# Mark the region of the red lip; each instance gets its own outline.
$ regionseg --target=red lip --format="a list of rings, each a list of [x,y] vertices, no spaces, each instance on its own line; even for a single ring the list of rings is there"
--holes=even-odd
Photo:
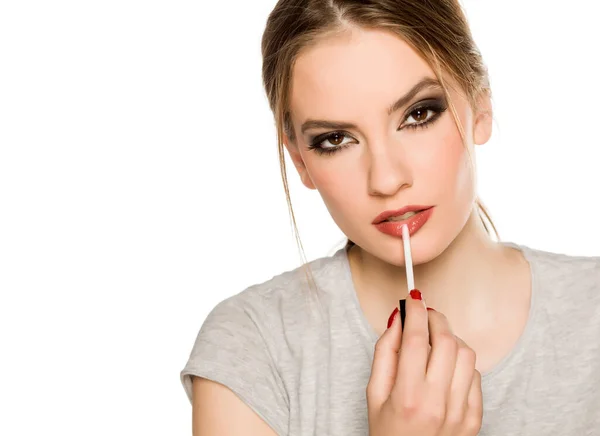
[[[374,225],[378,230],[383,233],[394,237],[403,238],[402,228],[406,226],[408,227],[410,238],[423,227],[429,219],[433,213],[435,208],[431,207],[426,209],[407,219],[400,221],[383,221]]]
[[[411,212],[416,212],[426,210],[431,208],[434,206],[409,205],[397,210],[389,210],[381,213],[373,220],[372,224],[378,224],[382,222],[391,217],[400,216],[406,213]]]

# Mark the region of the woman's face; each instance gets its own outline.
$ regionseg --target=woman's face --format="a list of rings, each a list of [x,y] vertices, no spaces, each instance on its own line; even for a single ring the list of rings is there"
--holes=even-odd
[[[441,88],[435,86],[435,75],[426,62],[401,39],[389,33],[371,30],[354,30],[350,33],[323,40],[300,53],[293,71],[290,106],[296,139],[293,144],[286,140],[286,146],[305,185],[319,191],[333,219],[347,237],[369,253],[391,264],[402,265],[404,260],[401,238],[381,232],[372,222],[383,211],[399,209],[409,205],[433,206],[429,219],[411,238],[413,262],[417,264],[427,262],[441,254],[463,229],[473,209],[476,196],[474,170]],[[465,132],[468,147],[487,142],[491,133],[491,116],[476,116],[456,82],[445,79]],[[431,84],[419,87],[419,91],[399,106],[395,103],[407,96],[416,85],[428,79]],[[488,97],[480,101],[485,109],[490,110]]]

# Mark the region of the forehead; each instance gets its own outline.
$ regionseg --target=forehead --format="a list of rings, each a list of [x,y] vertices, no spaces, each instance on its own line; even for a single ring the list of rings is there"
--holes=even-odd
[[[425,76],[436,77],[429,66],[405,41],[390,33],[376,30],[354,30],[346,33],[324,39],[302,52],[297,60],[292,73],[290,108],[295,121],[300,121],[307,118],[347,119],[368,111],[386,112],[388,106],[399,96],[405,93],[416,83]]]

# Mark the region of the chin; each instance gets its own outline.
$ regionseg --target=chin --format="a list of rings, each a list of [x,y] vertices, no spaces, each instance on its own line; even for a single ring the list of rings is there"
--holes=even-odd
[[[361,238],[356,238],[355,242],[366,252],[382,261],[395,266],[401,267],[405,267],[404,243],[401,238],[392,237],[375,230],[376,234]],[[435,259],[444,252],[451,242],[446,242],[431,229],[423,228],[412,236],[410,240],[412,261],[414,266],[427,263]],[[361,239],[366,241],[363,245]]]

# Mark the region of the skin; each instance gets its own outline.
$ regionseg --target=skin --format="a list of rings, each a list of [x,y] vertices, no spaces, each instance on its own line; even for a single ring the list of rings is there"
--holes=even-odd
[[[458,85],[448,77],[444,78],[466,135],[466,149],[449,108],[425,128],[411,129],[406,126],[434,118],[435,112],[414,113],[415,103],[444,95],[441,90],[423,89],[401,109],[389,114],[387,109],[424,77],[435,78],[433,70],[410,46],[393,34],[377,30],[353,29],[342,34],[331,36],[304,50],[298,58],[293,70],[290,105],[295,141],[285,138],[284,142],[304,185],[319,192],[331,216],[343,232],[357,245],[350,250],[349,257],[355,287],[364,315],[378,335],[385,331],[387,318],[407,288],[402,240],[379,232],[371,222],[380,212],[409,205],[436,206],[432,217],[411,239],[411,244],[416,285],[422,292],[427,304],[446,315],[454,332],[477,352],[477,370],[484,373],[508,353],[522,333],[528,315],[531,291],[529,266],[519,251],[491,241],[476,212],[476,167],[469,163],[468,147],[474,160],[474,147],[488,142],[492,131],[491,101],[486,93],[478,98],[479,111],[475,111]],[[320,143],[324,147],[349,145],[333,154],[319,154],[308,146],[316,136],[337,131],[341,134]],[[354,128],[336,129],[317,127],[302,132],[302,125],[309,120],[323,120],[355,124]]]
[[[194,436],[235,436],[239,435],[258,436],[276,436],[276,432],[248,406],[228,388],[218,383],[203,378],[193,377],[193,413],[192,428]]]

